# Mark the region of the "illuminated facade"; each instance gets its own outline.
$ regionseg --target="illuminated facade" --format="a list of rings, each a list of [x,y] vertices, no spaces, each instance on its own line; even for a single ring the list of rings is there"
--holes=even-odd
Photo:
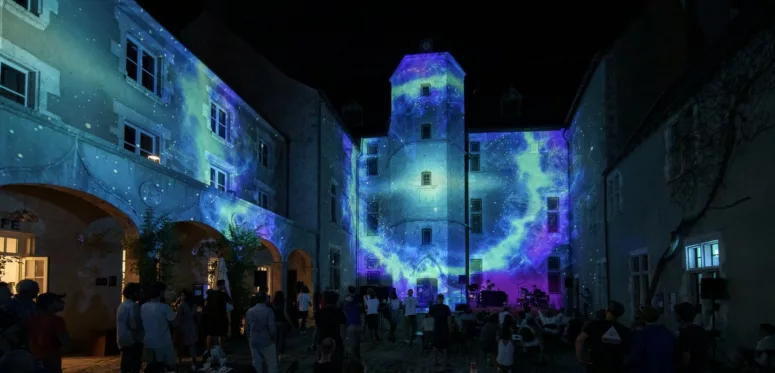
[[[258,259],[262,270],[269,271],[268,291],[284,289],[297,280],[311,286],[350,282],[341,263],[354,246],[354,205],[356,148],[333,114],[321,115],[326,124],[325,141],[338,141],[339,147],[321,156],[322,146],[303,153],[304,140],[284,133],[310,133],[312,121],[293,127],[279,126],[238,95],[132,0],[106,2],[85,8],[76,0],[0,1],[0,215],[0,255],[11,261],[2,267],[2,281],[14,283],[25,277],[37,280],[44,290],[68,294],[64,316],[75,341],[87,344],[95,331],[115,328],[114,311],[121,301],[121,283],[136,279],[120,243],[125,235],[137,233],[145,209],[168,214],[183,238],[183,254],[192,252],[203,240],[217,239],[231,222],[257,228],[268,248]],[[207,282],[206,264],[190,255],[183,255],[173,285],[176,290]],[[322,174],[321,167],[332,168],[325,183],[312,184],[320,194],[310,193],[295,178]],[[317,111],[333,113],[320,99],[309,105]],[[289,173],[296,162],[309,167],[298,175]],[[321,220],[339,229],[315,230]],[[317,216],[303,206],[316,205]]]
[[[405,56],[392,77],[392,115],[387,137],[361,139],[362,154],[358,162],[359,235],[358,240],[358,273],[362,283],[395,286],[401,295],[409,288],[416,288],[424,305],[438,293],[447,294],[451,302],[462,302],[465,292],[466,260],[471,282],[492,281],[514,301],[520,288],[530,288],[534,285],[551,293],[555,305],[563,305],[563,280],[568,263],[568,190],[567,145],[562,131],[505,132],[501,133],[467,133],[465,126],[464,99],[464,72],[449,53],[430,53]],[[470,162],[466,171],[466,156]]]

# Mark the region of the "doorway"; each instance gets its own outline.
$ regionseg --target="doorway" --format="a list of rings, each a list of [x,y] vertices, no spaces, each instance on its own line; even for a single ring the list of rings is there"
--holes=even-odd
[[[295,303],[297,295],[297,284],[298,274],[296,270],[289,269],[288,271],[287,269],[286,283],[287,295],[290,300]]]

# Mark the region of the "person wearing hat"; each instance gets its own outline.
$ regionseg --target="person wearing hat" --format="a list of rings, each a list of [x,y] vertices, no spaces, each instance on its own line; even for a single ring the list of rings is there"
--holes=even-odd
[[[709,337],[706,330],[702,326],[698,325],[693,322],[698,312],[694,306],[687,302],[675,305],[674,311],[679,327],[679,334],[677,344],[677,351],[679,358],[679,371],[687,373],[698,373],[705,372],[707,367],[709,344]]]
[[[56,314],[64,310],[64,296],[52,293],[43,293],[36,298],[37,313],[26,320],[25,326],[28,336],[28,347],[31,354],[39,366],[46,372],[62,372],[62,348],[70,343],[70,339],[64,319]]]
[[[586,325],[575,341],[576,356],[579,361],[587,366],[587,373],[619,373],[625,370],[624,361],[630,347],[630,329],[617,321],[624,313],[624,306],[617,302],[611,302],[607,310],[605,319],[592,321]],[[589,358],[585,358],[585,346],[589,353]]]
[[[664,326],[658,324],[660,313],[656,308],[647,305],[640,307],[639,312],[641,324],[637,331],[633,332],[630,354],[631,373],[671,373],[673,370],[673,359],[676,342],[675,337],[671,331]]]

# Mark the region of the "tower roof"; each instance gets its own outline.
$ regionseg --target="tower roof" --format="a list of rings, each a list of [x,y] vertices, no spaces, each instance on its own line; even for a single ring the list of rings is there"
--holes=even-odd
[[[407,79],[423,76],[429,77],[441,73],[452,73],[462,79],[465,75],[465,72],[451,54],[447,52],[436,52],[432,53],[426,53],[405,55],[392,75],[390,79],[391,84],[395,85],[404,83]]]

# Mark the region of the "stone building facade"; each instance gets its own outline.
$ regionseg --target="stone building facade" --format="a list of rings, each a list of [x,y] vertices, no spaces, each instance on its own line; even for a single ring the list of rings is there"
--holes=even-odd
[[[93,2],[87,9],[75,0],[0,1],[0,158],[0,236],[3,259],[2,281],[13,283],[27,277],[37,280],[45,291],[68,294],[64,315],[74,339],[85,343],[115,326],[114,313],[120,302],[122,282],[136,278],[121,247],[123,237],[137,233],[147,208],[169,215],[184,238],[174,289],[208,283],[206,264],[188,255],[204,241],[220,238],[231,223],[257,228],[267,249],[258,258],[261,269],[269,272],[268,291],[293,288],[297,279],[312,287],[337,275],[339,267],[326,265],[322,279],[318,269],[334,254],[346,257],[353,246],[353,236],[342,222],[351,215],[347,198],[357,150],[322,97],[312,90],[317,100],[295,108],[296,101],[283,104],[282,110],[319,114],[300,127],[283,127],[287,122],[261,114],[253,102],[247,102],[132,1]],[[321,235],[315,211],[333,227]],[[340,144],[338,148],[311,147],[322,139]],[[306,138],[313,127],[321,136]],[[314,180],[326,180],[318,188]],[[309,182],[310,174],[321,177]]]

